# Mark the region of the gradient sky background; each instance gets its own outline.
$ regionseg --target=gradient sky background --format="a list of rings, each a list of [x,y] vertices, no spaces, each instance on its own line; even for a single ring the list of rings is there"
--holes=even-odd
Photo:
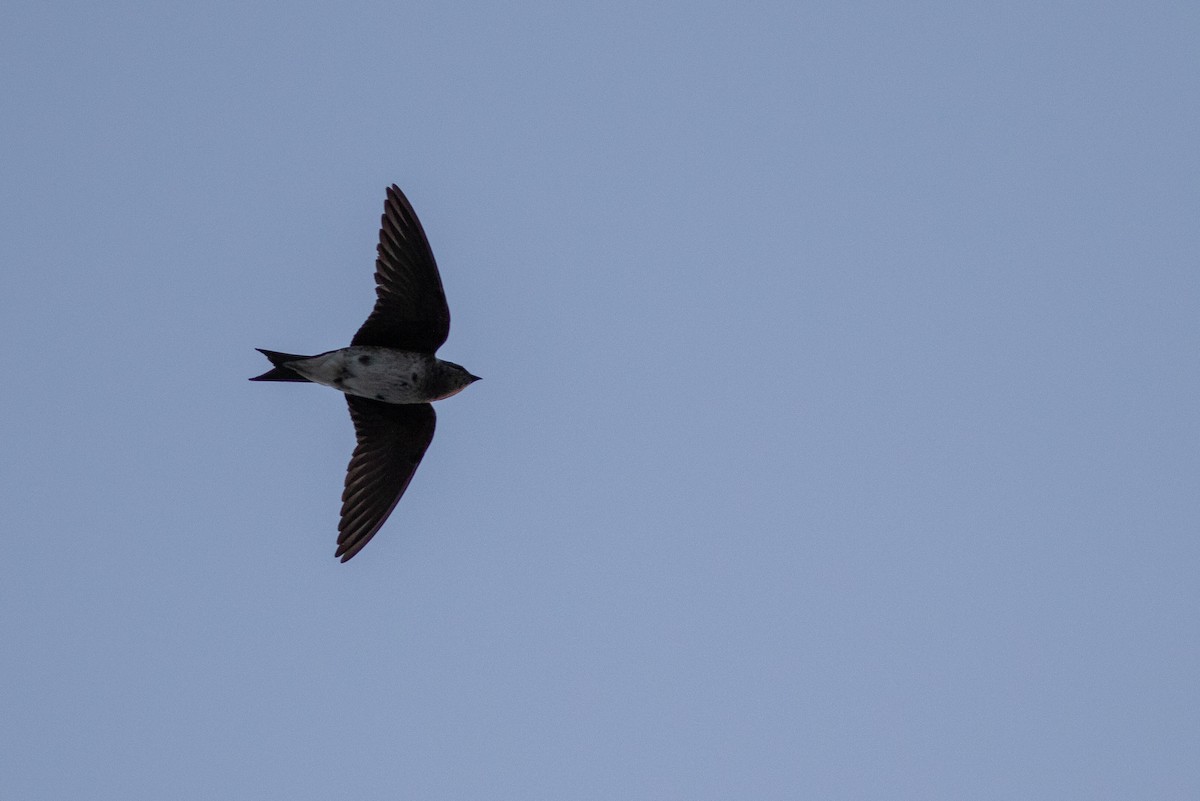
[[[9,799],[1197,799],[1200,789],[1200,5],[1180,3],[218,3],[6,3],[0,13],[0,348],[5,376],[0,427],[5,558],[0,563],[0,787]],[[348,566],[333,560],[340,491],[354,437],[342,398],[323,387],[247,383],[266,366],[254,347],[311,353],[345,345],[373,304],[372,263],[385,186],[395,181],[410,195],[437,254],[454,319],[444,355],[486,379],[439,407],[439,432],[406,497],[379,536]]]

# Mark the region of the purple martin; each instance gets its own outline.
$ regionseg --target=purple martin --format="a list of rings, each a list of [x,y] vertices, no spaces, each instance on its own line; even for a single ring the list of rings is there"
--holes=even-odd
[[[406,197],[394,183],[387,191],[376,257],[376,301],[372,312],[347,347],[308,357],[260,349],[274,367],[251,381],[313,382],[345,392],[357,440],[345,478],[336,554],[344,562],[354,557],[381,528],[408,486],[434,434],[436,418],[431,402],[453,396],[478,379],[459,365],[436,358],[435,353],[448,337],[450,316],[437,266],[420,222]]]

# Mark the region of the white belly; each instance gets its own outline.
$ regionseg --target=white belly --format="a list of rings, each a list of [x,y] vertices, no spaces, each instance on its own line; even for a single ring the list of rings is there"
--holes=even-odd
[[[426,401],[425,378],[432,357],[426,355],[371,346],[355,346],[288,363],[287,367],[311,381],[334,388],[349,394],[391,403],[418,403]]]

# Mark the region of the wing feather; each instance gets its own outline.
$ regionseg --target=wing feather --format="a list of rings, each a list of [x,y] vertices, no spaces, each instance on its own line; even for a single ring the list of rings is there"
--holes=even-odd
[[[381,222],[375,274],[377,299],[371,314],[352,339],[352,345],[371,345],[432,354],[444,343],[449,333],[450,315],[438,269],[426,236],[413,208],[398,186],[393,184],[388,190]]]
[[[356,555],[379,530],[405,492],[433,437],[436,424],[436,415],[431,404],[390,404],[356,396],[346,395],[350,413],[355,428],[357,444],[348,467],[343,495],[336,556],[344,562]]]

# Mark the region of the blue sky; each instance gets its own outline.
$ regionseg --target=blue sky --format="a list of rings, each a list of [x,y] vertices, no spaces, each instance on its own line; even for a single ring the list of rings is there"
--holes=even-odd
[[[7,377],[0,425],[6,557],[0,564],[0,786],[18,799],[938,799],[1194,799],[1200,791],[1200,506],[1199,11],[1193,3],[515,3],[14,3],[0,11],[0,347]],[[439,432],[406,497],[373,543],[347,566],[333,560],[341,482],[354,439],[343,399],[323,387],[247,383],[266,366],[254,347],[312,353],[345,345],[370,309],[375,238],[386,185],[395,181],[415,204],[439,261],[454,321],[443,355],[486,379],[439,406]]]

